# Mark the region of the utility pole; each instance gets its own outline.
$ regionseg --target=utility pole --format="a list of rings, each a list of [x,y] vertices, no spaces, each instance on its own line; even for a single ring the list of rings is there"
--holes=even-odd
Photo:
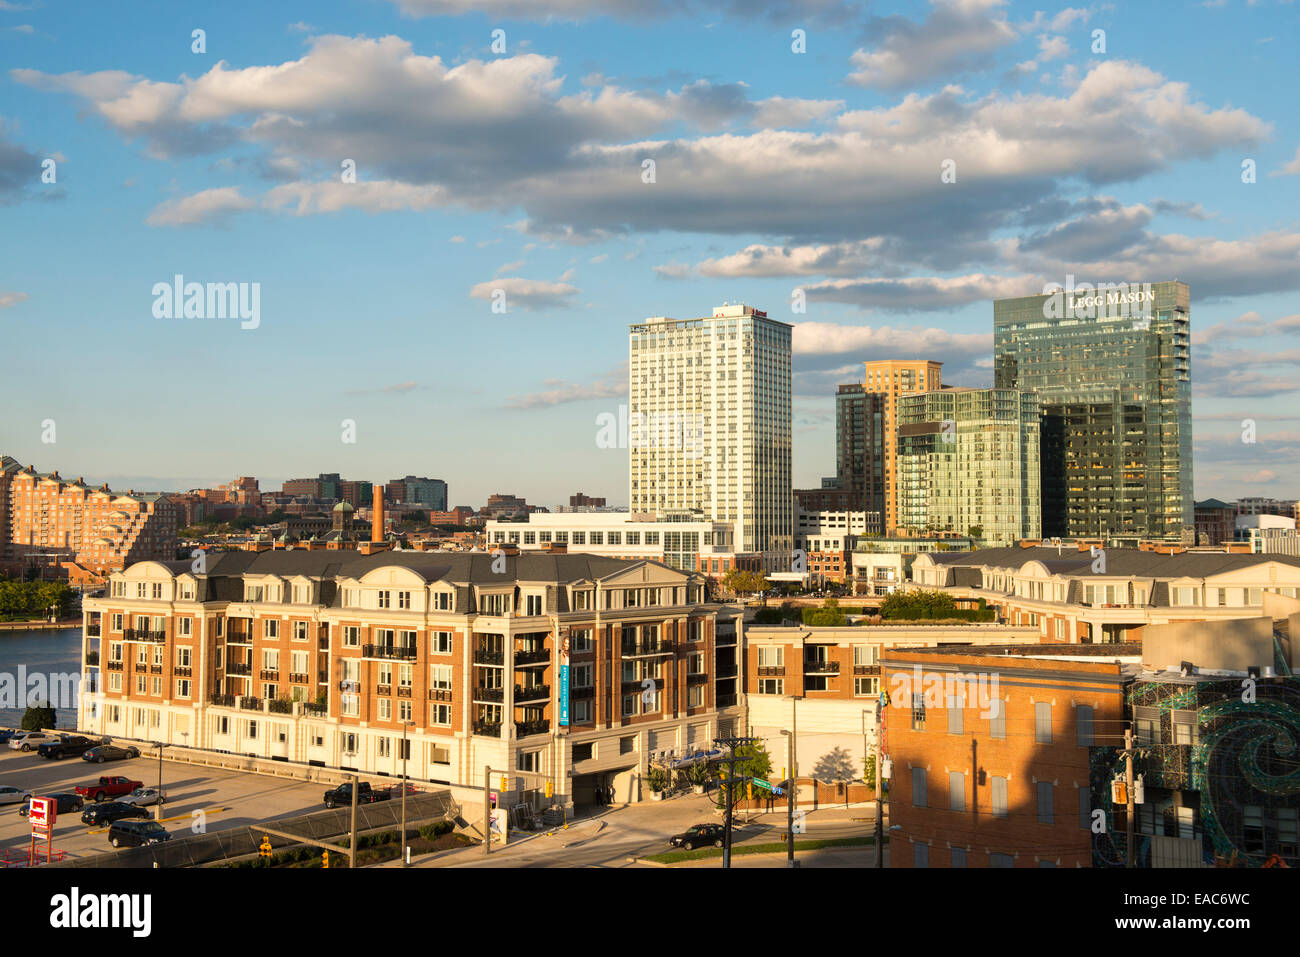
[[[794,858],[793,807],[794,791],[793,778],[789,778],[785,781],[787,789],[787,830],[786,834],[787,850],[787,868],[795,868],[797,864]],[[793,736],[789,730],[782,729],[781,734],[787,737],[787,770],[793,767]]]
[[[402,741],[403,757],[402,789],[401,800],[401,839],[400,844],[402,855],[402,868],[409,867],[409,849],[407,845],[406,811],[408,746],[407,729],[410,722],[403,720],[403,737]]]
[[[1126,867],[1135,868],[1135,808],[1133,756],[1133,734],[1130,726],[1125,732],[1126,818]]]
[[[155,806],[155,820],[160,821],[163,819],[163,742],[159,741],[157,745],[158,749],[159,767],[159,772],[158,797]]]
[[[883,780],[882,743],[884,710],[878,696],[877,701],[877,716],[875,742],[875,833],[875,847],[876,851],[875,864],[876,868],[883,868],[883,797],[884,787]]]
[[[350,846],[349,867],[353,868],[357,866],[356,852],[357,848],[357,804],[359,784],[358,774],[352,774],[350,822]]]
[[[486,765],[484,775],[484,838],[485,856],[490,856],[491,850],[491,770],[490,765]]]
[[[735,774],[736,748],[754,743],[756,739],[751,737],[731,737],[714,739],[714,745],[728,748],[728,755],[725,759],[730,767],[726,787],[726,802],[724,826],[723,855],[723,869],[730,869],[732,834],[732,821],[735,798],[735,790],[740,780]]]

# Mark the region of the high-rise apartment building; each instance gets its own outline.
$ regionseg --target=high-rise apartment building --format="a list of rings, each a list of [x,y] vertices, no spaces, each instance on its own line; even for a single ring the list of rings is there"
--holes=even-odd
[[[868,391],[864,385],[856,384],[839,385],[836,397],[836,476],[838,488],[849,491],[847,511],[876,513],[883,516],[885,497],[885,440],[884,435],[885,399],[882,394]]]
[[[1040,534],[1040,425],[1038,396],[1009,389],[951,388],[902,396],[898,400],[897,454],[896,458],[898,526],[913,534],[972,534],[987,542],[1011,544],[1022,538],[1037,538]]]
[[[690,517],[734,523],[736,551],[767,554],[765,564],[773,570],[792,549],[793,507],[791,472],[791,327],[747,305],[722,305],[708,317],[692,319],[651,318],[630,327],[629,455],[631,513],[662,518]]]
[[[928,360],[881,360],[865,362],[863,386],[866,392],[880,394],[882,403],[884,451],[883,473],[884,477],[884,527],[887,535],[893,535],[898,527],[898,492],[896,470],[897,436],[897,405],[900,396],[907,393],[937,390],[941,388],[941,362]]]
[[[447,485],[445,481],[409,475],[401,479],[396,479],[387,483],[385,494],[391,503],[414,504],[426,506],[433,510],[443,511],[447,509]]]
[[[1187,283],[1168,282],[1073,288],[1050,294],[994,302],[995,386],[1037,392],[1043,403],[1043,535],[1068,537],[1101,536],[1124,545],[1143,540],[1194,541],[1190,391],[1190,295]]]

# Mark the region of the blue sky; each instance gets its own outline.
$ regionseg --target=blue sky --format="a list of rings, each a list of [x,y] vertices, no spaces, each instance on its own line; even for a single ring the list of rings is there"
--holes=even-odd
[[[1300,496],[1300,409],[1295,371],[1300,355],[1300,120],[1293,105],[1298,3],[1234,0],[1200,5],[1064,6],[971,0],[909,4],[806,0],[419,0],[210,5],[17,3],[0,1],[0,350],[6,382],[0,449],[26,463],[123,487],[183,489],[256,474],[266,487],[324,470],[377,481],[411,473],[445,478],[453,503],[479,504],[494,491],[552,505],[578,489],[627,503],[626,451],[596,448],[596,417],[626,402],[627,324],[651,315],[700,316],[722,301],[745,301],[795,325],[795,482],[803,487],[832,472],[833,392],[866,359],[924,356],[945,361],[945,382],[974,386],[991,382],[992,299],[1066,281],[1186,280],[1193,294],[1196,497]],[[261,321],[154,317],[152,288],[179,273],[189,281],[259,283]],[[342,442],[342,420],[356,421],[356,443]],[[1256,420],[1256,442],[1240,441],[1245,418]],[[807,312],[792,312],[793,290],[806,291]],[[356,183],[342,182],[345,159],[356,161]],[[792,30],[804,30],[806,53],[793,52]],[[43,160],[54,159],[55,183],[42,182]],[[492,312],[495,289],[504,290],[507,312]],[[945,160],[955,163],[956,182],[940,182]],[[643,160],[655,160],[655,182],[643,182]],[[203,29],[206,52],[193,52],[193,30]]]

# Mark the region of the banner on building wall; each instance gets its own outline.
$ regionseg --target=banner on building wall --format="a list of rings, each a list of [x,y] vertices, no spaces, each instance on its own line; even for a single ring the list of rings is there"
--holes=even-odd
[[[566,633],[561,640],[558,683],[559,693],[559,714],[558,725],[567,728],[570,724],[570,706],[569,683],[570,657],[570,638]]]

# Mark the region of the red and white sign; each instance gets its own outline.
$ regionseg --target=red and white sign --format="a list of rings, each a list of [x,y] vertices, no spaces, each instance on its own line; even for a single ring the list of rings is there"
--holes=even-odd
[[[38,832],[42,834],[48,834],[53,827],[57,816],[57,803],[53,798],[43,797],[33,797],[30,801],[29,819],[33,832]]]

